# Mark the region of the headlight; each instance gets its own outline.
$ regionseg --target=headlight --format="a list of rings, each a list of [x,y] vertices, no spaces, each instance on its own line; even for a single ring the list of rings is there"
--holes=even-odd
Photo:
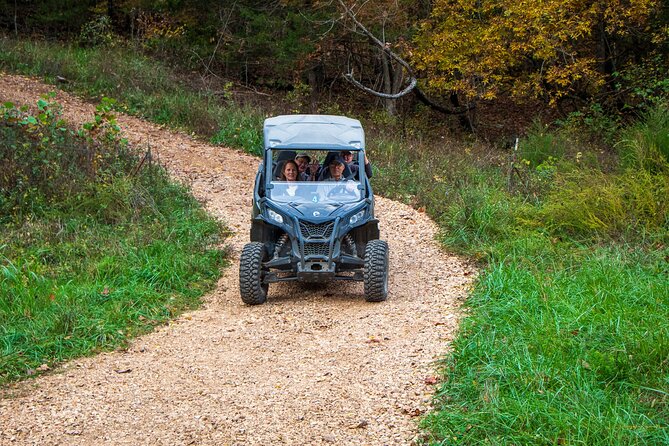
[[[349,223],[350,225],[354,225],[358,222],[364,217],[365,211],[364,209],[362,210],[350,217]]]
[[[271,220],[275,221],[277,223],[282,224],[284,220],[283,219],[282,215],[270,209],[268,209],[268,214]]]

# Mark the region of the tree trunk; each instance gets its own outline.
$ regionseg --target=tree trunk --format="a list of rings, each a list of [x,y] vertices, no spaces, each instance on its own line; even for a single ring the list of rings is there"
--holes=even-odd
[[[393,81],[391,73],[392,66],[392,62],[387,54],[381,49],[382,79],[382,84],[383,92],[387,94],[393,94],[397,92],[393,88]],[[383,100],[385,109],[389,116],[396,116],[396,99],[388,98]]]

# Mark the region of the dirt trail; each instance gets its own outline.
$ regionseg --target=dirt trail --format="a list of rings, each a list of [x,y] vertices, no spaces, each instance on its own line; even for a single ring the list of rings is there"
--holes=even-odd
[[[357,445],[406,445],[418,434],[417,415],[427,410],[434,387],[425,380],[436,373],[434,361],[443,355],[457,327],[459,302],[463,299],[474,275],[470,266],[440,250],[434,238],[437,227],[427,216],[399,203],[379,198],[377,205],[382,237],[391,243],[390,295],[387,302],[371,305],[363,300],[361,283],[336,283],[315,291],[295,284],[271,285],[268,304],[254,307],[242,305],[238,292],[238,265],[227,268],[214,291],[206,296],[205,308],[183,315],[178,320],[132,342],[128,351],[107,353],[66,363],[53,373],[3,389],[0,398],[0,444],[125,445],[151,444],[166,445],[301,445],[314,444]],[[203,143],[133,117],[119,116],[121,127],[132,144],[150,144],[158,158],[174,176],[191,186],[196,197],[215,215],[223,219],[234,232],[230,241],[234,262],[248,237],[252,184],[259,160],[239,152]],[[55,88],[24,77],[0,74],[0,101],[34,105],[39,96]],[[92,119],[94,106],[60,91],[57,96],[68,121],[78,123]]]

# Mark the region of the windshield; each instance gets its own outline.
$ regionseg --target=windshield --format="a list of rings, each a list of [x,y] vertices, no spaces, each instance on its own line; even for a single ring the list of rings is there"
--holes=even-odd
[[[359,181],[350,180],[338,181],[340,182],[330,181],[304,182],[274,181],[271,183],[272,187],[268,192],[271,199],[278,202],[302,204],[305,203],[349,203],[356,202],[361,200],[361,189]]]
[[[299,151],[277,148],[268,151],[269,158],[272,162],[268,169],[269,180],[268,195],[272,200],[293,203],[348,203],[360,201],[364,196],[364,170],[358,167],[364,159],[364,152],[359,150],[343,150],[305,149]]]

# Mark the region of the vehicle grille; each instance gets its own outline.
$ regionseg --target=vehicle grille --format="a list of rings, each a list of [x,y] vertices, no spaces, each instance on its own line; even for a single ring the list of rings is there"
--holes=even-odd
[[[308,242],[304,244],[304,254],[307,256],[317,255],[322,256],[329,256],[329,243],[308,243]]]
[[[300,222],[300,229],[303,237],[306,239],[318,238],[323,239],[329,239],[332,234],[334,226],[334,222],[329,222],[320,224],[316,224],[307,222]]]

